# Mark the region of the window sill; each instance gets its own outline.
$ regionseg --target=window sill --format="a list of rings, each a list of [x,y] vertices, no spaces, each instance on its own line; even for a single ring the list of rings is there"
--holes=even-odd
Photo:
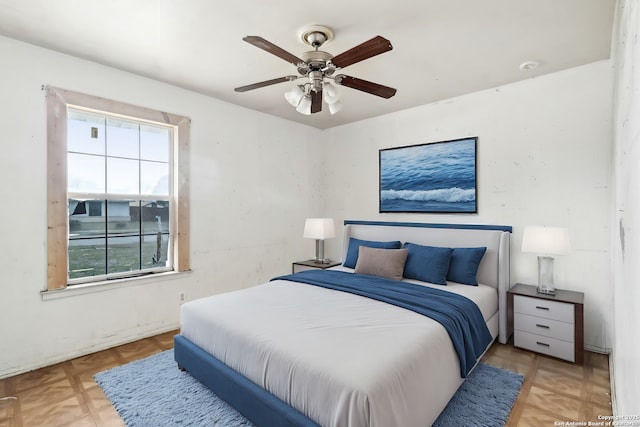
[[[151,274],[142,276],[102,281],[100,282],[73,285],[65,288],[53,290],[47,290],[41,291],[41,296],[43,301],[53,300],[63,298],[99,292],[107,291],[135,285],[142,285],[160,281],[172,280],[191,273],[191,269],[183,272],[176,272],[172,271],[168,272]]]

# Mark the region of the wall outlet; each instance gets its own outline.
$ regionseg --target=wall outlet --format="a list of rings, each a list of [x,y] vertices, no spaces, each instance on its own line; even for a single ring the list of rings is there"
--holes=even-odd
[[[185,292],[180,292],[179,295],[179,301],[183,302],[184,300],[185,302]]]

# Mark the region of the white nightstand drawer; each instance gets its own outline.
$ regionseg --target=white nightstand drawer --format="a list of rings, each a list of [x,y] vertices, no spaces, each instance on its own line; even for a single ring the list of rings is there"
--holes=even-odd
[[[518,331],[514,336],[514,345],[518,347],[527,349],[544,354],[573,362],[575,361],[574,347],[574,343],[534,334],[522,331]]]
[[[574,304],[565,303],[543,299],[527,297],[519,295],[514,295],[514,312],[519,313],[570,323],[574,323]]]
[[[518,331],[522,331],[557,339],[573,343],[574,341],[574,324],[572,323],[563,322],[519,313],[514,313],[514,329]]]

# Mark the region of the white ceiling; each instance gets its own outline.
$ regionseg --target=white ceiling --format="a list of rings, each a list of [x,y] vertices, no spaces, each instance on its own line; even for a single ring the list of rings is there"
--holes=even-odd
[[[0,34],[179,86],[251,109],[323,129],[425,104],[609,58],[615,0],[326,0],[317,3],[287,0],[239,0],[235,1],[189,0],[0,0]],[[294,84],[288,82],[243,93],[233,92],[235,87],[297,73],[294,67],[281,59],[242,41],[247,34],[260,36],[297,56],[311,49],[300,40],[299,34],[304,27],[314,24],[325,25],[333,29],[336,38],[321,49],[336,55],[378,35],[390,39],[394,50],[342,69],[345,74],[397,88],[397,94],[388,100],[345,87],[341,87],[343,110],[332,116],[325,107],[322,112],[307,116],[299,114],[284,99],[283,92]],[[518,66],[528,60],[541,62],[535,70],[523,71]]]

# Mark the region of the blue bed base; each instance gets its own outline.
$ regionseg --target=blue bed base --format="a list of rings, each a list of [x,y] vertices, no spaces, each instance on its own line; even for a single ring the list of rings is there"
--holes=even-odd
[[[179,367],[183,368],[222,399],[259,427],[320,427],[317,423],[307,417],[275,396],[238,373],[181,335],[175,335],[174,340],[174,349],[175,359]]]

